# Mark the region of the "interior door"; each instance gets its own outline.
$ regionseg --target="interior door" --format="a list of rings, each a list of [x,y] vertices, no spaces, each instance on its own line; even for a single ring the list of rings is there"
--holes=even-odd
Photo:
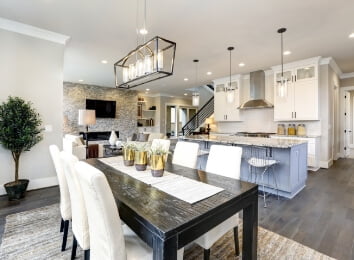
[[[354,117],[353,119],[354,113],[354,108],[353,104],[354,98],[354,92],[350,91],[345,92],[345,148],[346,146],[345,153],[345,157],[354,158],[354,146],[353,142],[354,140],[353,135],[353,131]]]

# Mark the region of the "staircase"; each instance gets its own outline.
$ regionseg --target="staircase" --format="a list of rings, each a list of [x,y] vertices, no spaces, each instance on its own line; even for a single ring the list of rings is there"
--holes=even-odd
[[[184,136],[187,136],[191,134],[197,128],[204,123],[204,121],[214,113],[214,96],[207,101],[207,103],[182,127],[182,132]],[[212,90],[215,88],[211,85],[205,85]]]

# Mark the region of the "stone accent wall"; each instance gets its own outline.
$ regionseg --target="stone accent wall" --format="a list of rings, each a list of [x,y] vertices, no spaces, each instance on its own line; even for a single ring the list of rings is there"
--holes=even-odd
[[[110,88],[92,85],[72,83],[70,82],[64,82],[63,89],[63,107],[64,119],[63,130],[64,134],[69,133],[77,134],[81,131],[85,131],[85,126],[78,126],[78,109],[85,109],[86,103],[86,99],[113,100],[116,101],[116,118],[96,118],[96,125],[90,126],[88,131],[110,131],[115,130],[120,132],[120,137],[118,138],[125,140],[126,138],[134,133],[138,132],[136,119],[137,117],[137,91],[131,90],[119,90],[114,88]]]

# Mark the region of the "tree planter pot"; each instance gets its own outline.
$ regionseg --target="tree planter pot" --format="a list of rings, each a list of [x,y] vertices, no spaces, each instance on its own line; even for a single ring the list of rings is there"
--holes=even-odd
[[[29,180],[25,179],[19,179],[18,182],[11,182],[4,184],[4,187],[7,193],[8,197],[9,201],[18,200],[25,197],[25,194],[28,186]]]

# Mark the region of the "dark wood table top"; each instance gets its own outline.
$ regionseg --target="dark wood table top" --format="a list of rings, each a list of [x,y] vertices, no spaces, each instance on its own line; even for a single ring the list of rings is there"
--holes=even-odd
[[[258,191],[258,185],[196,170],[176,165],[174,165],[169,161],[164,170],[219,187],[224,188],[223,191],[201,201],[191,204],[176,198],[121,172],[102,162],[97,159],[90,159],[86,161],[93,166],[101,170],[106,176],[118,205],[119,211],[123,210],[126,207],[135,212],[141,222],[144,222],[160,236],[166,238],[184,229],[186,225],[190,226],[199,221],[202,216],[211,215],[215,212],[220,212],[220,210],[231,205],[247,196]]]

